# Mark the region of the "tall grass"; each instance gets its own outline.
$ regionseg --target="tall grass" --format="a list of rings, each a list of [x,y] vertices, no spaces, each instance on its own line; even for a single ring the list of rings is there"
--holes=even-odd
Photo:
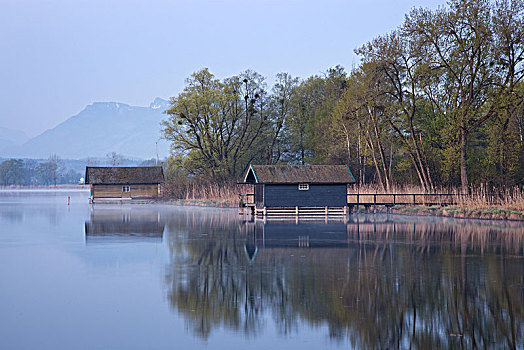
[[[162,188],[163,196],[169,198],[188,201],[196,201],[218,203],[225,206],[237,206],[239,199],[239,194],[252,194],[253,190],[251,185],[242,185],[231,183],[226,183],[222,184],[216,183],[193,181],[167,181]],[[520,211],[524,211],[524,189],[521,187],[511,187],[499,189],[483,185],[476,187],[471,187],[468,195],[463,195],[459,188],[438,188],[431,193],[452,194],[456,195],[456,205],[464,208],[481,210],[495,207]],[[414,185],[394,186],[388,191],[383,190],[381,186],[371,184],[367,184],[359,187],[355,186],[349,186],[348,190],[348,194],[396,194],[400,195],[405,194],[423,194],[424,190],[419,186]]]
[[[239,197],[239,193],[252,193],[250,186],[245,185],[231,184],[207,183],[195,181],[178,182],[168,181],[162,185],[162,194],[164,198],[168,198],[185,201],[208,203],[219,204],[222,206],[234,206],[238,205]]]
[[[438,188],[431,192],[437,194],[451,194],[455,195],[456,203],[458,206],[465,207],[472,209],[485,209],[495,207],[524,211],[524,188],[518,186],[512,187],[497,188],[484,185],[478,186],[471,186],[467,194],[463,194],[460,188]],[[348,190],[348,194],[396,194],[400,195],[405,194],[423,194],[426,192],[419,186],[414,185],[394,186],[387,192],[381,186],[373,184],[367,184],[359,187],[355,186],[350,186]]]
[[[490,189],[486,186],[481,186],[476,188],[471,189],[468,195],[463,196],[459,196],[458,201],[459,206],[478,209],[485,209],[495,207],[524,211],[524,192],[522,188],[516,187],[497,189]],[[459,190],[455,190],[455,194],[459,194]]]

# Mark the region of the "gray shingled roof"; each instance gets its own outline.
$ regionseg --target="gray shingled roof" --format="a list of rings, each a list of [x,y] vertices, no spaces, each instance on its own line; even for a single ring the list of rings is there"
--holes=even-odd
[[[355,179],[346,165],[251,165],[244,179],[244,182],[271,183],[354,183]],[[255,176],[255,181],[251,178]]]
[[[164,177],[162,167],[86,167],[85,183],[88,184],[156,184],[164,182]]]

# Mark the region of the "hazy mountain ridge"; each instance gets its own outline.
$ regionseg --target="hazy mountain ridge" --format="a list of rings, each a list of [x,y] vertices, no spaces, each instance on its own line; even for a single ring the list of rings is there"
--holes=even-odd
[[[10,147],[15,147],[21,145],[30,139],[23,131],[12,129],[0,127],[0,150]]]
[[[56,126],[29,140],[20,146],[12,145],[5,147],[0,147],[1,157],[16,157],[45,158],[52,154],[56,154],[62,158],[79,159],[90,157],[105,157],[108,153],[115,152],[126,156],[147,159],[155,157],[156,143],[161,136],[161,121],[167,116],[162,112],[169,107],[169,102],[157,97],[148,107],[134,106],[116,102],[96,102],[87,106],[79,113]],[[161,139],[158,143],[159,158],[163,158],[168,155],[169,146],[167,141]]]

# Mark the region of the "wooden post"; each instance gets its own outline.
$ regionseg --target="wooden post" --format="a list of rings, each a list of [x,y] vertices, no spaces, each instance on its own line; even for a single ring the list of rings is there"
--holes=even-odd
[[[265,218],[267,214],[267,212],[266,207],[263,208],[263,214]]]
[[[297,205],[295,208],[295,213],[298,218],[299,215],[299,208]]]
[[[373,202],[374,206],[373,213],[376,213],[376,194],[373,195],[374,199],[373,197]]]
[[[415,196],[417,195],[413,194],[413,205],[416,205],[416,201]]]

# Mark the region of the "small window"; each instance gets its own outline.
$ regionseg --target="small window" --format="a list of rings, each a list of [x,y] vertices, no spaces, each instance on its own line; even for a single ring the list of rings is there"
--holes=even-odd
[[[122,191],[125,192],[130,192],[130,186],[128,185],[126,185],[122,187]]]
[[[309,184],[299,184],[298,187],[299,190],[309,190]]]

